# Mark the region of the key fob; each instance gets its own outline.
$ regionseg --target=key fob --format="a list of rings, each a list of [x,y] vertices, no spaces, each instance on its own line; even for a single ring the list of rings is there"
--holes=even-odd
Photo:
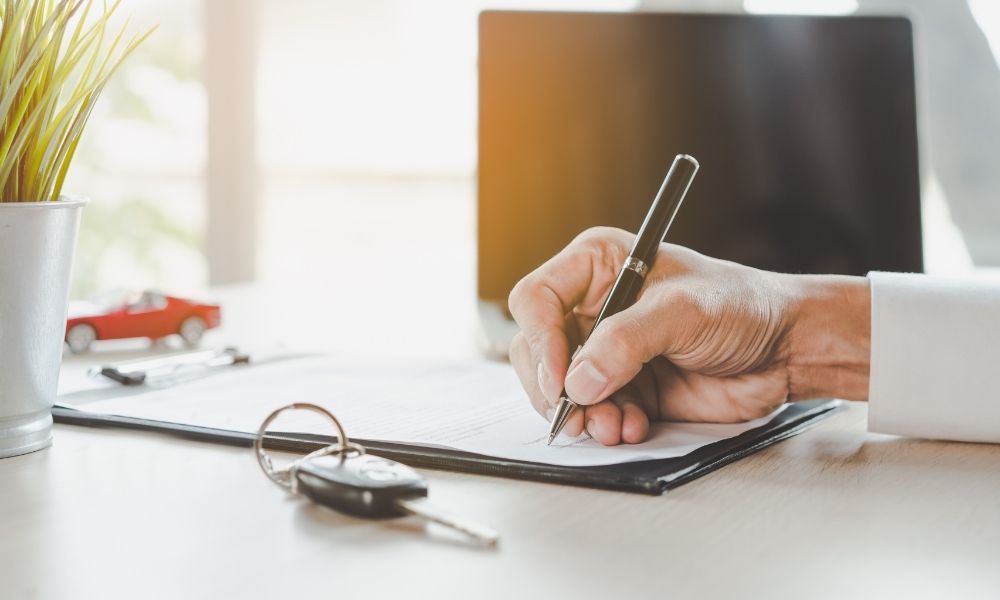
[[[298,490],[314,502],[344,513],[365,518],[387,518],[408,514],[397,505],[397,500],[426,497],[428,490],[426,479],[410,467],[387,459],[369,454],[345,456],[326,456],[307,461],[300,465],[296,472]]]

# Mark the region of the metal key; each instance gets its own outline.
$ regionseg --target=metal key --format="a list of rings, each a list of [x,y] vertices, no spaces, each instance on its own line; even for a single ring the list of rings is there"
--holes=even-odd
[[[342,454],[317,457],[301,462],[295,470],[296,489],[313,501],[343,513],[366,518],[387,518],[414,515],[465,534],[484,546],[496,547],[499,537],[496,531],[473,522],[452,516],[432,506],[427,499],[428,487],[426,479],[413,469],[397,462],[369,454]]]

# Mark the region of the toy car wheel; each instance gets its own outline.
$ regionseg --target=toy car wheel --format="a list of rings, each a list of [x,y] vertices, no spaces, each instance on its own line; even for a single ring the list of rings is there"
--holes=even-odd
[[[189,317],[183,321],[178,332],[187,346],[194,346],[199,343],[206,329],[206,325],[203,319],[199,317]]]
[[[83,353],[88,351],[91,345],[96,339],[96,331],[91,325],[85,324],[77,324],[68,331],[66,337],[66,341],[71,352],[75,354]]]

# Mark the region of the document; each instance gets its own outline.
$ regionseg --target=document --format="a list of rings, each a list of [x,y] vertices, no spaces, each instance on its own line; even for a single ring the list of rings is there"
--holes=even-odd
[[[647,441],[641,444],[606,447],[584,435],[578,438],[559,437],[550,447],[545,444],[549,424],[533,410],[512,368],[507,364],[483,361],[442,364],[374,364],[327,356],[234,368],[206,378],[151,392],[90,402],[81,408],[90,411],[255,433],[266,416],[276,408],[294,402],[314,403],[327,409],[338,418],[351,438],[450,448],[500,458],[566,466],[595,466],[683,456],[698,448],[766,424],[775,414],[743,424],[655,423]],[[297,410],[278,419],[271,430],[336,435],[332,424],[315,414]]]

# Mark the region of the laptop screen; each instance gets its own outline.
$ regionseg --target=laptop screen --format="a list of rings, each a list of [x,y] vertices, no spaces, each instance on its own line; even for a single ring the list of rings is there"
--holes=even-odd
[[[481,15],[479,56],[478,283],[480,299],[504,302],[514,284],[588,227],[605,224],[636,232],[676,153],[696,156],[702,167],[667,238],[711,256],[780,272],[862,274],[872,270],[922,271],[919,176],[911,25],[906,18],[514,12],[487,11]]]

